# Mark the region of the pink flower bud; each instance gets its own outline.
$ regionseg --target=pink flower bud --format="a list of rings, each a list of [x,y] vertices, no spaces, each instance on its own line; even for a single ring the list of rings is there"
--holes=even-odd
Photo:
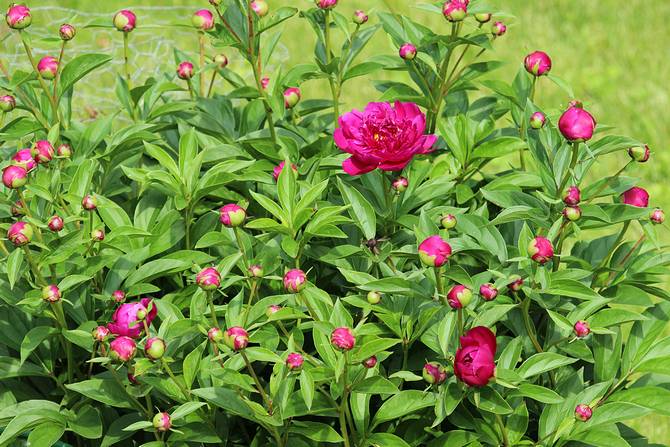
[[[58,232],[62,230],[64,225],[63,219],[59,216],[58,215],[54,215],[49,219],[47,224],[49,229],[53,232]]]
[[[298,353],[290,353],[286,360],[286,364],[289,370],[294,371],[298,371],[303,367],[304,359],[302,355]]]
[[[412,60],[416,57],[417,51],[416,47],[413,44],[409,43],[404,43],[399,49],[399,55],[402,59],[407,60]]]
[[[582,215],[582,211],[580,207],[578,206],[568,206],[563,209],[562,213],[565,219],[572,222],[578,221],[581,217]]]
[[[126,336],[136,338],[140,336],[144,328],[143,322],[138,319],[138,313],[145,312],[144,320],[149,327],[157,314],[157,308],[152,302],[152,298],[144,298],[137,302],[126,303],[119,306],[114,313],[112,317],[112,322],[107,325],[111,332],[117,335]]]
[[[71,40],[75,37],[76,33],[76,31],[75,27],[69,24],[63,24],[59,29],[59,34],[62,40],[67,41]]]
[[[463,20],[466,16],[467,12],[467,4],[459,0],[449,0],[444,3],[442,11],[445,18],[450,22],[459,22]]]
[[[61,294],[59,289],[56,285],[53,284],[43,287],[42,292],[42,296],[43,300],[50,302],[58,302],[61,298]]]
[[[264,273],[262,266],[255,264],[256,265],[251,265],[248,269],[249,274],[250,276],[255,278],[259,278],[263,277]]]
[[[16,189],[21,187],[25,185],[27,181],[27,171],[23,167],[15,165],[9,165],[3,169],[2,178],[3,183],[5,187],[12,189]]]
[[[570,106],[561,116],[559,120],[559,129],[563,136],[570,142],[583,142],[592,138],[597,123],[591,114],[582,108],[574,106]]]
[[[447,375],[447,371],[444,366],[437,362],[429,362],[424,365],[423,370],[423,377],[426,382],[432,385],[438,385],[443,383],[446,379]]]
[[[5,113],[10,112],[16,107],[16,101],[14,97],[10,95],[2,95],[4,96],[0,96],[0,111]]]
[[[126,298],[126,295],[124,291],[120,290],[115,290],[112,294],[112,299],[117,303],[121,303],[125,302]]]
[[[113,360],[117,361],[126,362],[130,360],[135,356],[136,352],[136,342],[131,338],[127,336],[120,336],[113,340],[110,344],[110,356]]]
[[[83,197],[81,205],[84,210],[91,211],[95,210],[97,207],[97,200],[95,196],[93,195],[87,195]]]
[[[372,356],[362,362],[362,364],[365,368],[370,369],[374,368],[378,362],[378,359],[375,357],[377,356]]]
[[[554,251],[552,243],[547,239],[543,237],[539,236],[530,241],[528,248],[528,253],[532,260],[542,265],[546,263],[551,260],[554,255]]]
[[[225,332],[224,337],[224,343],[231,349],[235,351],[239,351],[244,349],[247,347],[249,340],[247,331],[241,327],[231,327]]]
[[[30,148],[26,148],[18,151],[12,158],[12,164],[14,164],[23,167],[28,173],[37,167],[37,164]]]
[[[575,411],[575,417],[576,419],[581,421],[586,422],[592,417],[592,410],[588,405],[584,404],[580,404],[576,406]]]
[[[315,3],[318,8],[323,9],[330,9],[334,8],[337,4],[339,0],[315,0]]]
[[[496,298],[498,294],[498,290],[493,284],[489,283],[485,283],[480,286],[479,292],[481,297],[486,301],[491,301]]]
[[[156,337],[151,337],[146,340],[144,348],[145,353],[147,357],[151,360],[157,360],[163,357],[166,349],[166,345],[163,339]]]
[[[31,153],[36,163],[40,164],[44,164],[50,162],[53,158],[55,152],[53,147],[48,140],[40,140],[35,143],[31,148]]]
[[[223,225],[227,227],[237,227],[242,226],[246,218],[246,211],[238,205],[234,204],[228,204],[219,209],[220,216],[220,220]]]
[[[229,61],[225,54],[218,54],[213,58],[213,62],[219,65],[219,68],[223,69],[224,68],[228,65]]]
[[[285,108],[290,109],[297,105],[301,98],[301,92],[299,88],[295,87],[290,87],[285,90],[283,94],[284,98]]]
[[[196,275],[196,284],[202,289],[207,291],[216,290],[220,286],[221,280],[221,276],[217,269],[211,267],[203,269]]]
[[[333,330],[331,334],[331,344],[337,349],[344,351],[348,351],[354,348],[356,342],[355,337],[350,328],[346,327],[340,327]]]
[[[253,0],[250,4],[251,11],[252,9],[258,17],[263,17],[267,15],[269,11],[269,7],[266,1],[262,0]]]
[[[282,307],[278,305],[271,305],[266,308],[266,316],[269,318],[271,318],[269,317],[282,309]]]
[[[546,117],[542,112],[536,111],[538,112],[533,113],[530,118],[530,127],[533,129],[539,129],[543,128],[546,122]]]
[[[639,187],[633,187],[622,194],[621,198],[624,204],[633,206],[638,207],[644,208],[648,207],[649,201],[649,196],[648,192],[644,189]]]
[[[452,252],[451,246],[438,235],[427,237],[419,246],[418,251],[420,259],[424,265],[431,267],[441,267],[447,262]]]
[[[287,291],[291,293],[299,293],[305,288],[307,280],[305,273],[299,269],[293,269],[286,272],[283,279],[284,286]]]
[[[635,161],[642,163],[647,162],[650,157],[650,149],[648,145],[638,146],[629,148],[628,152],[630,157]]]
[[[513,275],[510,279],[511,279],[511,281],[508,285],[509,289],[513,291],[513,292],[517,292],[521,290],[523,286],[524,282],[523,278],[517,275]]]
[[[32,22],[32,17],[29,8],[23,5],[12,4],[9,7],[6,14],[6,22],[9,27],[13,29],[23,29],[28,27]]]
[[[194,67],[192,63],[187,61],[179,63],[177,70],[177,74],[180,79],[184,80],[188,80],[192,78],[194,73]]]
[[[399,193],[404,192],[407,188],[409,184],[407,178],[401,176],[392,181],[392,188]]]
[[[367,300],[369,304],[374,305],[379,304],[381,301],[382,297],[381,293],[380,293],[376,291],[369,291],[367,295]]]
[[[216,327],[213,327],[208,330],[208,339],[212,342],[214,343],[218,343],[222,341],[224,337],[223,331]]]
[[[492,24],[491,29],[491,35],[492,33],[495,37],[499,37],[502,36],[506,33],[507,29],[506,25],[502,22],[501,21],[497,21]]]
[[[652,211],[650,215],[650,219],[653,224],[660,224],[664,223],[665,219],[665,215],[663,210],[659,208],[657,208]]]
[[[543,75],[548,74],[552,67],[552,62],[549,56],[544,52],[540,51],[536,51],[526,56],[524,60],[524,65],[527,72],[534,75],[538,77]]]
[[[100,229],[96,229],[91,232],[91,239],[94,241],[100,242],[104,240],[105,238],[105,234],[104,230]]]
[[[273,170],[273,177],[275,181],[277,181],[285,165],[285,161],[281,161]],[[298,168],[295,164],[291,163],[291,168],[294,172],[298,173]]]
[[[568,187],[563,198],[563,202],[567,205],[571,206],[578,205],[581,200],[581,191],[577,186],[573,185]]]
[[[42,78],[49,80],[55,79],[58,69],[58,60],[51,56],[45,56],[39,61],[37,65],[37,69],[40,74]]]
[[[7,237],[15,246],[22,246],[27,244],[31,241],[33,234],[33,230],[31,225],[23,221],[18,221],[10,226],[8,230]]]
[[[214,16],[208,9],[202,9],[195,12],[192,17],[192,25],[196,28],[203,31],[211,30],[214,26]]]
[[[135,375],[134,374],[134,368],[130,367],[128,369],[127,378],[129,382],[133,385],[137,385],[139,383]]]
[[[152,422],[155,429],[160,432],[165,432],[169,431],[172,425],[170,415],[166,412],[158,412],[154,417]]]
[[[478,23],[486,23],[490,21],[492,17],[492,13],[478,13],[474,15],[474,16]]]
[[[266,76],[265,76],[261,78],[261,85],[263,89],[267,89],[269,85],[270,82],[270,78]]]
[[[449,230],[455,228],[457,224],[457,218],[452,214],[447,214],[443,216],[442,215],[441,221],[440,221],[443,228]]]
[[[62,144],[58,146],[57,150],[57,154],[59,157],[66,158],[70,158],[72,154],[72,149],[70,145],[68,144]]]
[[[124,9],[120,11],[114,16],[113,20],[113,24],[118,31],[126,32],[130,32],[134,30],[136,26],[136,15],[132,11]]]
[[[369,19],[367,14],[365,14],[365,12],[361,10],[356,10],[354,13],[353,18],[353,22],[358,25],[360,25],[365,24],[368,20]]]
[[[577,337],[582,338],[586,337],[591,331],[588,322],[581,320],[575,323],[574,327],[574,331]]]
[[[472,291],[468,288],[462,285],[454,285],[450,290],[447,295],[447,300],[449,305],[454,309],[460,309],[466,307],[470,302],[472,298]]]
[[[97,326],[92,332],[92,336],[94,340],[98,342],[102,342],[106,341],[110,333],[109,329],[108,329],[104,326]]]
[[[139,308],[136,313],[136,317],[137,321],[144,321],[147,316],[147,310],[143,308]]]

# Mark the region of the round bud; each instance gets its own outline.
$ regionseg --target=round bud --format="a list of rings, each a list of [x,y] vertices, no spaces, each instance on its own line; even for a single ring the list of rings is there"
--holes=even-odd
[[[27,171],[23,167],[16,165],[9,165],[3,169],[2,176],[2,181],[5,187],[12,189],[16,189],[21,187],[25,185],[27,181]]]
[[[307,282],[306,274],[302,270],[298,269],[293,269],[286,272],[283,279],[284,286],[287,291],[291,293],[298,293],[302,291],[305,287]]]
[[[422,373],[423,379],[428,383],[432,385],[438,385],[442,383],[446,380],[447,375],[447,371],[445,367],[441,364],[437,362],[429,362],[424,365]]]
[[[287,368],[292,371],[296,371],[296,372],[301,370],[304,362],[304,359],[302,355],[298,353],[290,353],[287,358],[286,361]]]
[[[250,3],[250,7],[255,13],[258,17],[263,17],[267,15],[269,10],[269,7],[267,3],[263,0],[254,0]]]
[[[165,432],[169,431],[172,425],[170,415],[166,412],[158,412],[154,417],[152,422],[155,429],[160,432]]]
[[[459,22],[465,19],[467,12],[467,4],[461,1],[457,0],[449,0],[444,3],[442,11],[445,18],[450,22]]]
[[[96,229],[91,232],[91,239],[94,241],[100,242],[104,240],[105,238],[105,234],[104,230],[100,229]]]
[[[479,291],[482,298],[486,301],[491,301],[496,298],[498,294],[498,290],[493,284],[489,283],[481,284]]]
[[[212,342],[214,343],[218,343],[222,341],[224,337],[223,331],[216,327],[213,327],[208,330],[208,339]]]
[[[6,15],[6,22],[9,27],[18,30],[27,28],[32,22],[32,18],[31,13],[29,8],[23,5],[11,4],[8,9]]]
[[[197,29],[204,31],[211,30],[214,26],[214,16],[210,11],[206,9],[202,9],[195,12],[192,17],[192,25]]]
[[[537,77],[547,75],[550,71],[552,67],[552,63],[551,58],[544,52],[540,51],[536,51],[526,56],[524,60],[524,65],[527,72]]]
[[[10,112],[15,109],[16,105],[16,102],[14,97],[10,95],[2,95],[4,96],[0,96],[0,111],[5,113]]]
[[[72,149],[70,145],[68,144],[62,144],[58,146],[57,150],[57,154],[59,157],[66,158],[70,158],[72,154]]]
[[[225,54],[218,54],[213,58],[213,62],[219,65],[219,68],[223,69],[227,66],[229,62],[228,59]]]
[[[58,60],[51,56],[46,56],[39,60],[37,65],[37,69],[42,78],[47,80],[51,80],[55,78],[58,71]]]
[[[577,221],[581,218],[582,214],[581,208],[578,206],[568,206],[563,209],[562,213],[565,219],[573,222]]]
[[[110,330],[105,326],[97,326],[92,332],[92,336],[95,341],[102,342],[106,341],[110,333]]]
[[[30,172],[37,167],[37,163],[33,154],[32,148],[26,148],[16,152],[12,158],[12,164],[23,167],[27,172]]]
[[[331,334],[331,343],[333,347],[339,350],[344,351],[349,351],[354,348],[356,340],[354,335],[351,329],[347,327],[340,327],[333,330]]]
[[[356,10],[353,15],[353,19],[352,19],[355,24],[360,25],[365,24],[368,20],[369,19],[367,14],[365,14],[365,12],[361,10]]]
[[[580,404],[576,406],[575,411],[575,418],[578,420],[585,422],[589,420],[592,416],[592,410],[588,405],[584,404]]]
[[[413,44],[409,43],[404,43],[399,49],[399,55],[402,59],[410,61],[414,59],[416,57],[417,51],[416,47]]]
[[[507,29],[506,25],[503,22],[497,21],[491,25],[491,35],[492,33],[495,37],[499,37],[502,36],[506,33]]]
[[[249,266],[248,271],[250,276],[254,278],[262,278],[264,274],[263,267],[257,264],[253,265]]]
[[[234,204],[227,204],[219,209],[220,219],[221,223],[225,226],[230,228],[233,227],[238,227],[243,225],[245,221],[246,217],[246,212],[243,208],[238,205]]]
[[[583,338],[589,335],[591,331],[588,322],[584,321],[585,320],[580,320],[575,323],[574,328],[574,332],[577,337],[582,338]]]
[[[401,176],[392,181],[392,187],[396,192],[400,193],[404,192],[407,188],[409,184],[407,178]]]
[[[128,10],[122,10],[115,14],[113,20],[113,24],[117,30],[127,33],[133,31],[136,26],[136,15],[132,11]]]
[[[365,368],[370,369],[374,368],[378,362],[376,356],[372,356],[362,362],[362,364]]]
[[[270,82],[270,78],[266,76],[265,76],[261,78],[261,86],[264,90],[268,88]]]
[[[642,163],[649,161],[650,156],[650,149],[648,145],[638,146],[629,148],[628,153],[632,160]]]
[[[53,232],[58,232],[62,230],[64,226],[64,224],[63,220],[60,216],[56,215],[53,215],[49,220],[47,224],[49,229]]]
[[[531,115],[529,123],[530,123],[530,127],[537,130],[543,128],[546,122],[546,116],[541,112],[537,111]]]
[[[447,301],[450,306],[454,309],[460,309],[465,307],[471,302],[472,296],[472,291],[468,288],[462,285],[456,285],[451,288],[447,295]]]
[[[321,9],[330,9],[334,8],[337,4],[339,0],[314,0],[317,7]]]
[[[425,265],[431,267],[440,267],[446,264],[452,252],[451,246],[438,235],[427,237],[418,247],[418,252],[421,262]]]
[[[272,174],[275,181],[278,181],[278,179],[285,165],[285,161],[283,161],[273,168],[273,172]],[[291,165],[291,169],[296,173],[298,172],[298,166],[292,163]]]
[[[285,108],[287,109],[291,109],[297,105],[301,98],[301,92],[299,88],[295,87],[290,87],[285,90],[283,94],[284,98]]]
[[[11,225],[7,233],[7,238],[16,246],[20,246],[27,245],[31,241],[33,234],[33,230],[31,225],[26,222],[22,221],[18,221]]]
[[[231,349],[235,351],[239,351],[244,349],[247,347],[249,340],[247,331],[241,327],[230,327],[225,333],[223,337],[224,339],[224,343]]]
[[[511,280],[508,286],[509,289],[514,292],[520,292],[524,284],[524,280],[518,275],[514,275],[509,279]]]
[[[30,150],[33,157],[36,163],[40,164],[44,164],[50,162],[53,158],[55,152],[53,147],[48,140],[39,140],[32,146]]]
[[[144,348],[145,353],[147,357],[151,360],[157,360],[163,357],[166,349],[166,345],[164,341],[160,338],[156,337],[151,337],[146,340]]]
[[[553,258],[554,254],[554,249],[552,243],[546,237],[538,236],[531,240],[528,246],[528,254],[532,260],[542,265],[546,264],[548,262]]]
[[[194,67],[192,63],[187,61],[179,63],[177,70],[177,74],[180,79],[185,80],[189,80],[193,77],[194,73]]]
[[[376,291],[369,291],[367,295],[367,300],[369,304],[374,305],[379,304],[381,301],[382,297],[381,293],[380,293]]]
[[[43,300],[47,301],[52,303],[57,302],[61,299],[61,294],[59,289],[56,285],[52,284],[45,286],[42,290],[42,296]]]
[[[59,30],[59,34],[62,40],[67,41],[71,40],[75,37],[76,33],[76,31],[75,27],[69,24],[64,24],[60,26]]]
[[[486,23],[490,21],[492,17],[492,14],[490,13],[478,13],[474,15],[475,19],[480,23]]]
[[[573,185],[573,186],[568,187],[564,195],[563,200],[564,203],[569,206],[574,206],[579,204],[581,200],[581,191],[577,186]]]
[[[657,208],[652,211],[650,215],[650,219],[653,224],[660,224],[664,223],[665,217],[664,212],[661,208]]]
[[[112,299],[117,303],[121,303],[125,302],[126,298],[126,295],[124,291],[120,290],[115,290],[112,294]]]
[[[113,360],[122,362],[126,362],[130,360],[135,356],[136,352],[136,342],[131,338],[127,336],[119,336],[110,343],[110,356]]]
[[[97,207],[97,200],[95,196],[91,195],[87,195],[83,197],[81,204],[83,209],[88,211],[92,211],[96,209]]]
[[[203,269],[196,275],[196,283],[202,290],[209,291],[216,290],[220,286],[221,280],[221,276],[217,269],[211,267]]]
[[[443,216],[442,215],[441,221],[440,221],[443,228],[449,230],[455,228],[457,224],[457,218],[452,214],[447,214]]]

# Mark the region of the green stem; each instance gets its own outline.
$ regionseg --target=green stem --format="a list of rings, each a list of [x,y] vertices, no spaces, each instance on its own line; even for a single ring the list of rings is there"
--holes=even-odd
[[[58,108],[57,104],[55,100],[55,96],[52,96],[49,90],[48,86],[45,81],[38,69],[35,61],[30,47],[26,41],[23,35],[23,30],[20,31],[25,51],[30,62],[35,72],[39,82],[45,94],[50,101],[53,112],[53,118],[56,123],[58,120]]]
[[[447,72],[451,56],[454,51],[449,50],[441,66],[437,85],[438,87],[433,94],[435,107],[429,111],[429,115],[428,119],[429,125],[429,133],[434,133],[444,95],[444,89],[447,82]],[[457,36],[458,30],[458,26],[454,23],[452,26],[452,30],[450,40],[452,40]]]
[[[252,279],[251,283],[251,287],[245,311],[243,320],[242,327],[246,327],[247,322],[249,313],[252,306],[253,300],[256,294],[258,287],[258,279]]]
[[[530,297],[526,297],[522,303],[522,314],[525,327],[529,337],[533,345],[538,353],[544,352],[536,336],[530,316],[529,312],[530,306]]]
[[[21,189],[17,189],[17,194],[21,203],[22,203],[24,211],[27,217],[33,219],[34,217],[28,206],[28,202],[27,202],[23,193]],[[34,225],[30,224],[34,229],[39,243],[43,243],[44,239],[40,228]]]
[[[205,62],[205,36],[204,32],[199,32],[199,59],[200,73],[199,77],[200,81],[200,95],[205,97],[205,74],[204,70]]]
[[[131,88],[131,80],[129,62],[129,35],[128,31],[123,33],[124,55],[124,68],[126,79],[128,85],[129,91]]]
[[[340,406],[339,417],[339,422],[342,436],[344,440],[344,446],[349,447],[350,443],[347,426],[346,417],[346,413],[348,410],[348,400],[349,390],[347,380],[348,382],[348,367],[349,359],[348,352],[344,353],[345,358],[344,367],[342,376],[343,380],[343,386],[342,401]]]
[[[65,351],[66,352],[68,381],[72,382],[74,375],[74,363],[73,359],[72,346],[70,342],[66,339],[62,333],[61,333],[60,337]],[[57,319],[57,322],[61,329],[61,331],[65,331],[68,329],[66,320],[62,305],[62,301],[60,300],[54,303],[51,303],[52,309]]]
[[[577,163],[579,156],[579,142],[572,143],[573,147],[572,152],[572,157],[569,169],[566,172],[562,180],[557,193],[560,198],[569,181],[572,173]]]
[[[605,182],[602,184],[596,192],[592,194],[591,198],[590,198],[584,202],[584,206],[588,204],[598,197],[601,192],[609,186],[613,179],[618,178],[628,167],[634,161],[631,160]]]
[[[457,321],[458,325],[459,337],[463,336],[464,330],[464,326],[463,309],[458,307],[457,312]]]
[[[108,364],[107,367],[113,377],[120,386],[126,393],[127,395],[136,406],[140,410],[148,416],[146,408],[141,404],[137,398],[127,391],[126,386],[118,375],[117,371],[115,370],[113,366]]]
[[[304,295],[301,291],[297,295],[299,301],[303,301],[303,302],[308,310],[308,312],[313,321],[320,321],[320,320],[313,307],[309,301]]]
[[[261,395],[264,402],[270,415],[273,413],[273,406],[272,402],[267,395],[256,374],[245,352],[242,350],[240,353],[245,363],[247,368],[255,383],[256,387]]]
[[[247,256],[246,251],[242,242],[238,227],[234,226],[233,230],[238,247],[242,255],[245,269],[246,269],[250,266],[248,257]]]
[[[326,65],[329,66],[332,60],[331,47],[330,24],[330,10],[324,10],[324,33],[326,60]],[[333,100],[334,120],[335,126],[337,125],[337,121],[339,117],[339,93],[340,89],[332,75],[328,73],[328,78]]]
[[[501,416],[496,414],[496,420],[502,435],[503,446],[505,447],[509,447],[510,443],[509,442],[507,431]]]
[[[180,390],[184,396],[185,400],[190,400],[190,392],[177,378],[171,369],[164,357],[161,360],[163,368],[174,383]]]
[[[187,250],[190,250],[191,248],[190,227],[192,218],[192,212],[191,208],[188,204],[184,209],[185,231],[185,245]],[[189,90],[190,88],[190,81],[189,83]]]
[[[211,316],[214,327],[218,328],[219,326],[218,320],[216,314],[214,302],[213,297],[213,291],[206,291],[208,301],[210,309]]]
[[[217,73],[217,69],[215,69],[212,76],[207,93],[206,97],[208,98],[211,97],[215,80],[218,72]]]
[[[557,272],[560,266],[562,250],[565,238],[566,238],[567,234],[565,230],[568,224],[569,223],[564,221],[559,232],[559,239],[556,248],[555,254],[553,257],[553,271]]]
[[[35,278],[36,283],[42,287],[48,285],[41,273],[38,266],[32,257],[30,250],[27,245],[23,245],[23,249],[27,260],[30,266],[32,271]]]
[[[188,79],[186,80],[189,93],[191,99],[194,100],[196,99],[196,96],[193,88],[192,83],[190,79]]]
[[[435,300],[438,301],[440,300],[440,297],[444,295],[444,286],[442,278],[442,271],[441,267],[436,267],[434,271],[436,280],[436,295]]]

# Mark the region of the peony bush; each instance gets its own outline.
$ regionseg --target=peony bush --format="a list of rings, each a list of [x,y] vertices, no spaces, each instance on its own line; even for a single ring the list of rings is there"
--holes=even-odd
[[[5,16],[13,40],[24,42],[24,63],[0,67],[2,172],[0,299],[1,445],[144,446],[378,446],[649,445],[627,422],[654,413],[668,415],[670,340],[664,333],[670,314],[664,283],[670,258],[656,237],[665,216],[633,176],[651,156],[647,145],[613,133],[595,119],[556,74],[564,63],[539,50],[519,57],[515,79],[500,79],[492,49],[505,43],[504,14],[481,0],[454,0],[420,6],[446,19],[439,30],[384,10],[343,15],[336,0],[317,0],[309,8],[275,7],[263,0],[211,0],[185,21],[200,43],[197,55],[174,49],[174,70],[134,83],[128,59],[133,32],[145,19],[129,9],[85,26],[113,26],[124,43],[124,54],[70,54],[67,43],[76,37],[77,27],[66,23],[59,27],[60,53],[37,60],[31,39],[29,5],[10,5]],[[116,82],[117,110],[83,121],[71,104],[83,82],[95,85],[95,72],[114,58],[124,59]],[[314,31],[315,49],[301,64],[269,70],[268,62],[287,22],[306,20]],[[346,109],[341,97],[372,81],[378,92],[375,102]],[[541,108],[542,91],[552,82],[566,90],[566,107]],[[388,48],[388,54],[372,54],[365,48],[373,41]],[[606,155],[622,168],[607,173],[600,162]],[[239,74],[227,67],[230,58],[248,62]]]

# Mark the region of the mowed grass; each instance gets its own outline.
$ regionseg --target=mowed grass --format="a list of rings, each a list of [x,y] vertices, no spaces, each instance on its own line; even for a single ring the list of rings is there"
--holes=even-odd
[[[670,211],[670,185],[664,172],[670,168],[670,153],[666,148],[670,135],[670,122],[665,114],[670,108],[670,63],[668,56],[670,45],[670,0],[553,0],[549,1],[499,0],[489,1],[507,14],[499,17],[509,25],[507,34],[495,43],[496,51],[491,57],[509,63],[493,75],[510,82],[526,54],[534,50],[543,50],[550,54],[554,62],[552,73],[566,80],[572,87],[576,98],[582,99],[599,123],[615,127],[614,133],[628,135],[648,143],[653,151],[652,160],[644,165],[632,165],[627,174],[641,179],[640,184],[650,191],[652,204]],[[95,2],[90,0],[31,0],[29,5],[40,8],[44,23],[36,23],[44,32],[49,19],[60,20],[72,13],[61,8],[80,11],[80,15],[73,19],[75,24],[84,24],[98,16],[112,13],[123,7],[137,9],[140,27],[148,25],[189,22],[189,11],[209,6],[205,0],[136,0]],[[311,61],[314,42],[309,25],[297,18],[287,22],[280,49],[268,68],[269,73],[281,65],[284,70],[293,64]],[[346,15],[359,8],[366,8],[370,11],[392,9],[445,34],[450,27],[441,16],[416,9],[417,2],[406,0],[378,0],[371,2],[343,0],[337,10]],[[116,33],[97,30],[82,30],[74,43],[96,51],[115,51],[120,62],[120,36]],[[370,79],[361,78],[346,85],[343,93],[344,109],[362,106],[379,96]],[[670,418],[653,416],[636,421],[632,424],[654,442],[670,445]],[[538,103],[547,110],[558,111],[572,98],[544,78],[537,93]],[[157,50],[154,44],[148,53],[136,59],[136,69],[152,74],[157,66],[171,69],[174,65],[171,51]],[[173,42],[183,50],[195,51],[195,36],[181,29],[177,35],[171,30],[152,29],[152,35]],[[609,157],[595,168],[595,177],[601,177],[616,171],[628,161],[627,154],[619,153]],[[380,31],[365,54],[396,54],[396,49]],[[329,94],[325,84],[311,81],[302,86],[304,97],[322,97]],[[106,81],[113,83],[113,77],[109,74],[90,81],[89,106],[95,107],[95,94]],[[309,1],[270,0],[271,9],[281,6],[310,7]],[[243,69],[244,64],[236,54],[228,54],[233,69]],[[143,49],[142,34],[133,33],[138,52]],[[667,227],[663,226],[660,232],[662,241],[669,242]],[[107,70],[112,73],[120,67],[114,65]],[[55,30],[59,23],[51,23],[50,29]],[[377,22],[371,13],[371,23]],[[386,75],[397,79],[399,75]]]

